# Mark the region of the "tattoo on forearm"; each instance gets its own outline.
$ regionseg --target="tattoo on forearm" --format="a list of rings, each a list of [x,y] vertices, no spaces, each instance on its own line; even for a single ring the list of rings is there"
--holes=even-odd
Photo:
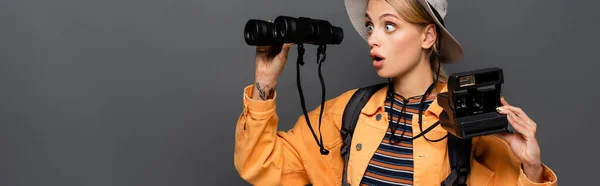
[[[273,98],[274,96],[275,91],[273,87],[269,87],[268,85],[265,85],[263,88],[259,83],[255,83],[255,85],[257,89],[259,94],[259,98],[262,98],[260,99],[265,100]]]

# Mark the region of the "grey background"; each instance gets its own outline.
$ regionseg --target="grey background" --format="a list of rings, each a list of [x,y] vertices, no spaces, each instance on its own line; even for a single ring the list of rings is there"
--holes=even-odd
[[[254,81],[254,48],[245,44],[242,36],[243,26],[248,19],[274,19],[277,15],[304,16],[328,20],[344,29],[346,35],[342,45],[329,47],[327,60],[323,67],[328,99],[350,89],[380,82],[370,64],[367,45],[353,29],[346,15],[343,1],[292,0],[216,1],[182,0],[107,0],[101,1],[79,0],[1,0],[0,8],[0,185],[13,186],[38,185],[85,186],[174,185],[246,185],[233,168],[234,127],[242,107],[242,89]],[[594,172],[599,165],[592,149],[599,146],[596,132],[599,128],[594,110],[599,106],[597,72],[599,34],[597,1],[572,0],[486,1],[450,1],[447,26],[465,48],[465,59],[459,64],[446,66],[449,73],[498,65],[505,70],[504,95],[511,104],[522,107],[539,125],[538,139],[541,146],[543,161],[557,173],[562,185],[582,185],[596,181]],[[278,85],[278,112],[281,118],[279,128],[287,131],[301,114],[295,79],[295,46]],[[309,109],[316,108],[320,100],[320,88],[316,68],[316,47],[308,45],[301,77]]]

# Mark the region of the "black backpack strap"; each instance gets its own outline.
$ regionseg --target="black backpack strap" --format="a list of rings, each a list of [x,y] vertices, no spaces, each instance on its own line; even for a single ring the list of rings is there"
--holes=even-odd
[[[342,185],[346,186],[348,183],[346,178],[347,176],[347,165],[349,160],[350,150],[354,128],[355,128],[362,109],[366,104],[372,95],[380,89],[384,87],[388,83],[383,83],[360,88],[353,94],[345,108],[342,118],[342,127],[340,131],[343,142],[341,149],[341,154],[344,160],[344,166],[342,180]]]
[[[451,134],[448,134],[448,138],[447,140],[448,150],[451,172],[445,180],[440,184],[443,186],[466,186],[466,182],[468,175],[470,171],[470,165],[471,151],[472,139],[461,139]]]

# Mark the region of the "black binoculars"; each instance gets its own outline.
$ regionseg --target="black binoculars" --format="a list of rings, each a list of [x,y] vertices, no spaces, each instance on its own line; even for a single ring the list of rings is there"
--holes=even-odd
[[[298,44],[305,43],[317,45],[336,44],[340,44],[343,39],[343,31],[340,27],[332,26],[328,21],[303,17],[296,18],[285,16],[278,16],[273,23],[261,20],[252,19],[247,22],[244,29],[244,37],[247,44],[255,46],[268,46],[277,45],[285,43],[294,43]]]

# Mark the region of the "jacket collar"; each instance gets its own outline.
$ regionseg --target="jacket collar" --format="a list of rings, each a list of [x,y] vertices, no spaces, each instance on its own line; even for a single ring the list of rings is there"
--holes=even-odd
[[[386,96],[389,86],[384,86],[386,87],[382,88],[375,93],[373,95],[362,110],[362,113],[368,115],[372,115],[380,111],[384,111],[384,108]],[[432,114],[437,117],[439,117],[440,113],[444,110],[443,109],[438,103],[436,98],[431,104],[425,112],[428,113]],[[436,90],[438,90],[438,93],[447,92],[447,83],[442,82],[438,82],[436,86]]]

